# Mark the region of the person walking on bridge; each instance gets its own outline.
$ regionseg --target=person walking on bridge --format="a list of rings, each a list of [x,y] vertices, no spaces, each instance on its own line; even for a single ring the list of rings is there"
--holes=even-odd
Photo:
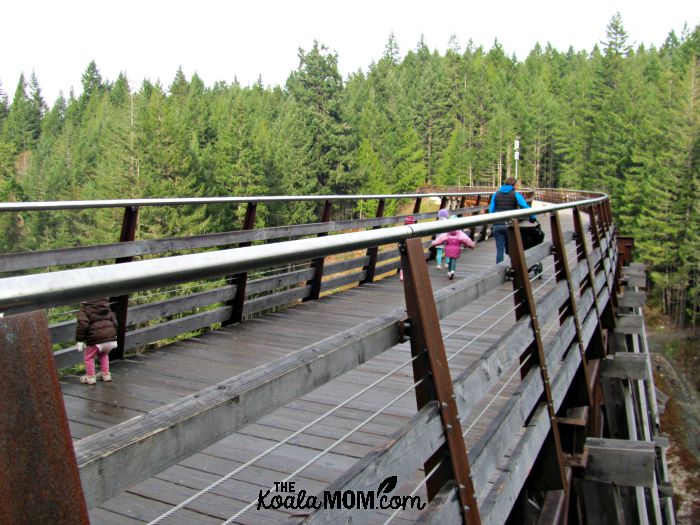
[[[444,253],[444,246],[440,245],[436,247],[436,257],[437,269],[442,269],[442,264]],[[438,220],[447,220],[449,217],[449,211],[444,208],[438,211]],[[445,266],[448,267],[448,263],[446,259],[446,262]]]
[[[522,195],[515,190],[518,182],[514,177],[508,177],[503,185],[492,195],[489,206],[489,213],[507,211],[530,207]],[[502,262],[504,258],[507,240],[507,227],[505,222],[498,222],[493,224],[493,234],[496,244],[496,264]],[[535,222],[536,218],[533,214],[530,218],[530,222]]]
[[[431,243],[431,246],[436,247],[441,245],[445,245],[445,255],[447,259],[448,272],[447,275],[450,280],[454,278],[458,258],[460,256],[462,247],[473,249],[475,245],[474,241],[461,230],[457,230],[439,235],[436,240]],[[454,219],[458,217],[454,215],[449,219]]]
[[[106,382],[111,381],[111,375],[109,369],[109,352],[117,346],[116,337],[117,320],[110,308],[109,302],[107,298],[82,302],[77,316],[76,339],[79,351],[84,348],[84,359],[86,375],[80,377],[80,383],[94,385],[98,376],[102,380]],[[101,372],[96,376],[95,369],[95,356],[99,356]]]

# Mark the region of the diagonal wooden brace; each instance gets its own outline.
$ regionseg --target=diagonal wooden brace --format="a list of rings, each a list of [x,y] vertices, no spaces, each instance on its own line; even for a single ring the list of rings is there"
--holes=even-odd
[[[417,358],[413,361],[415,382],[420,382],[416,389],[418,410],[429,401],[437,400],[441,407],[441,415],[450,462],[450,468],[439,469],[429,480],[428,489],[429,498],[434,497],[445,483],[453,478],[457,483],[459,500],[464,524],[473,525],[480,524],[481,520],[475,497],[468,458],[457,410],[452,381],[446,355],[431,283],[428,272],[421,239],[413,238],[400,245],[401,258],[404,275],[404,289],[408,316],[411,324],[410,337],[412,355]],[[426,473],[436,466],[444,456],[444,450],[438,450],[442,453],[440,458],[433,456],[426,463]]]
[[[516,316],[517,320],[529,314],[534,337],[534,341],[530,348],[521,356],[521,362],[531,355],[533,365],[539,367],[544,389],[544,396],[551,424],[551,435],[556,456],[551,474],[553,489],[563,489],[566,497],[568,499],[569,489],[557,421],[551,385],[540,328],[534,296],[529,278],[529,274],[518,222],[515,218],[508,230],[508,242],[509,252],[514,273],[513,287],[515,292]]]

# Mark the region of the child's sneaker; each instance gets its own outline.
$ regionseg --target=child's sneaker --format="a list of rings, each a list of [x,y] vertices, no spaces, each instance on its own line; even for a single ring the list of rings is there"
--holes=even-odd
[[[442,268],[441,264],[437,264],[436,267],[438,270],[441,270]]]
[[[85,384],[92,385],[96,384],[96,376],[94,375],[84,375],[80,377],[80,383]]]
[[[110,372],[100,372],[98,373],[97,374],[97,378],[105,382],[109,382],[112,380]]]
[[[455,272],[453,271],[449,272],[448,273],[448,277],[451,281],[454,278]]]

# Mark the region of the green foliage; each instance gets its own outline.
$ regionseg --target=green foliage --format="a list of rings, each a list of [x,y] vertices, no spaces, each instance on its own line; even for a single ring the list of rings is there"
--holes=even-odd
[[[396,35],[390,34],[380,59],[343,80],[338,70],[338,56],[315,41],[310,50],[299,49],[299,64],[284,85],[267,88],[260,82],[248,87],[219,81],[209,88],[196,73],[189,77],[179,67],[167,89],[146,79],[133,93],[124,71],[113,83],[103,78],[94,60],[87,65],[81,80],[81,93],[58,97],[48,109],[35,75],[20,78],[11,101],[0,86],[0,199],[4,201],[231,195],[286,195],[413,192],[427,183],[443,185],[492,185],[515,173],[513,140],[520,137],[519,176],[525,185],[602,190],[610,193],[621,233],[636,237],[636,257],[649,265],[660,302],[679,324],[696,322],[700,309],[700,28],[670,34],[660,49],[631,46],[620,15],[615,13],[607,27],[605,41],[589,52],[536,45],[522,63],[507,54],[497,40],[488,50],[468,42],[464,49],[453,36],[444,55],[430,49],[423,37],[402,59]],[[121,217],[115,211],[95,213],[4,214],[0,219],[0,250],[7,252],[116,241]],[[245,207],[218,206],[170,209],[144,208],[140,214],[139,238],[240,229]],[[259,205],[256,220],[260,227],[319,220],[317,204]],[[358,201],[354,213],[373,217],[376,203]],[[386,213],[392,213],[393,201],[387,201]]]

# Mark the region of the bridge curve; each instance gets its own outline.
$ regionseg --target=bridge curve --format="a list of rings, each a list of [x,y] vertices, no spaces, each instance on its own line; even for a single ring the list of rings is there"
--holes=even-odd
[[[320,235],[364,225],[374,230],[195,254],[148,261],[6,278],[0,290],[0,309],[9,315],[66,304],[99,294],[115,296],[115,308],[129,306],[130,330],[121,334],[122,349],[223,321],[221,328],[113,363],[115,382],[87,389],[70,375],[60,381],[92,523],[159,522],[215,523],[405,521],[499,523],[535,512],[521,504],[536,505],[540,518],[564,523],[572,508],[584,509],[582,521],[593,523],[610,492],[601,489],[611,481],[587,466],[590,449],[599,463],[611,444],[604,436],[648,443],[659,430],[649,375],[630,377],[628,367],[644,368],[640,362],[629,364],[615,353],[643,348],[638,293],[623,290],[612,213],[606,196],[559,191],[533,193],[548,241],[525,252],[517,227],[510,229],[511,260],[496,266],[492,242],[483,242],[460,259],[455,282],[426,262],[425,244],[430,235],[460,227],[480,242],[488,239],[492,221],[523,218],[528,212],[483,215],[488,192],[431,195],[463,217],[446,224],[431,221],[412,226],[380,227],[403,222],[403,217],[383,217],[384,202],[398,196],[371,196],[378,202],[376,218],[333,223],[330,212],[335,197],[321,196],[320,223],[299,227],[301,235]],[[421,511],[384,509],[254,509],[257,498],[294,472],[295,494],[356,494],[377,489],[383,480],[396,476],[396,494],[417,496],[430,505]],[[648,513],[669,516],[669,502],[653,495],[663,476],[634,473],[643,485],[628,485],[620,512]],[[227,275],[227,285],[132,309],[125,294]],[[630,411],[611,408],[625,385],[635,387],[644,421],[632,421]],[[255,201],[248,200],[244,228],[224,241],[253,242]],[[275,263],[293,264],[310,260],[307,266],[251,280],[250,273]],[[122,261],[140,250],[158,251],[157,242],[145,247],[123,238]],[[52,341],[69,340],[70,320],[51,326]],[[5,269],[31,265],[28,253],[4,257]],[[54,357],[57,366],[73,364],[78,354],[69,346]],[[77,251],[35,256],[71,262],[86,256]],[[168,319],[154,328],[135,322],[155,315]],[[128,233],[129,209],[150,204],[121,201]],[[412,209],[418,218],[433,219],[436,213],[420,213],[421,193]],[[178,314],[212,304],[214,308],[179,319]],[[328,260],[329,255],[355,253],[345,260]],[[407,272],[406,282],[396,278],[399,265]],[[201,247],[223,239],[196,239]],[[333,290],[359,283],[363,285],[330,295]],[[541,275],[527,271],[541,261]],[[291,302],[296,304],[281,311],[268,311]],[[115,248],[100,247],[102,259]],[[266,310],[262,317],[234,322]],[[625,371],[610,372],[614,362]]]

